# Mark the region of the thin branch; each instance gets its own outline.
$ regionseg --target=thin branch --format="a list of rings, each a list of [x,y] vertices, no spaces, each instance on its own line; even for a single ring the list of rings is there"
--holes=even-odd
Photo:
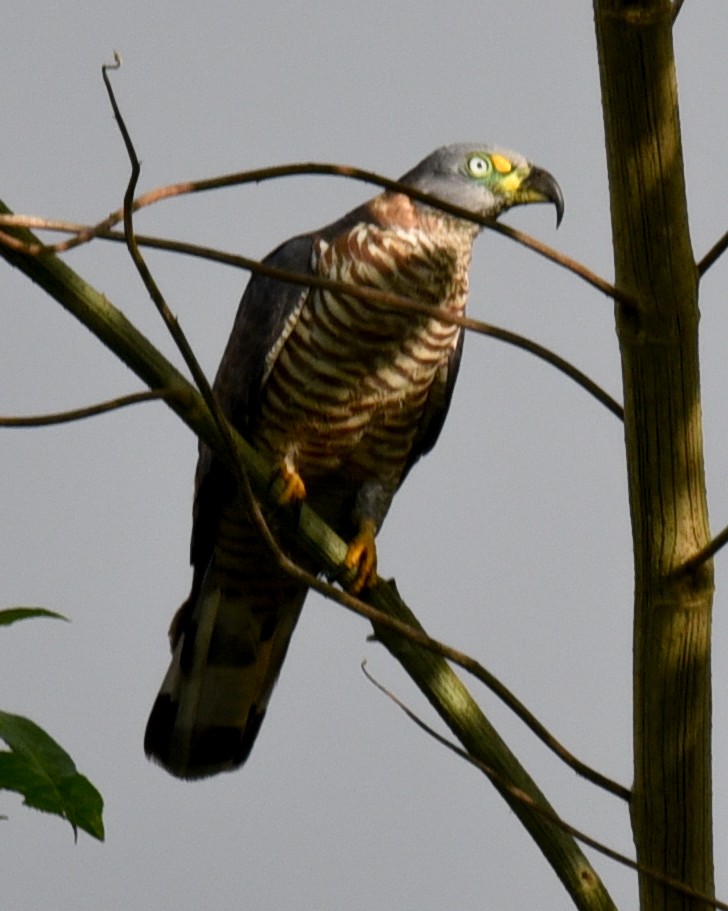
[[[399,708],[422,730],[440,744],[485,774],[500,790],[509,792],[513,799],[524,804],[576,839],[612,860],[637,872],[642,873],[684,895],[704,901],[720,911],[728,911],[728,904],[706,894],[698,892],[682,882],[667,876],[658,871],[645,867],[629,857],[608,847],[565,821],[549,807],[543,806],[534,801],[532,797],[512,785],[493,769],[452,742],[432,728],[391,691],[373,677],[366,667],[366,660],[361,663],[362,671],[367,679]]]
[[[173,390],[148,390],[119,397],[89,406],[81,408],[48,414],[32,416],[0,417],[0,427],[19,428],[42,427],[72,422],[91,417],[139,403],[143,402],[168,398],[175,394]]]
[[[141,235],[137,235],[137,241],[141,245],[183,253],[220,262],[283,281],[310,287],[319,287],[357,297],[387,306],[426,316],[433,315],[432,307],[415,300],[373,288],[363,287],[314,275],[295,273],[235,254],[229,254],[205,247]],[[469,317],[443,312],[441,321],[455,324],[473,332],[494,338],[522,349],[547,362],[573,380],[621,420],[623,416],[623,409],[607,392],[576,367],[549,349],[518,334]],[[112,231],[99,235],[103,239],[122,239],[117,233]]]
[[[150,295],[165,323],[178,349],[182,355],[211,414],[219,432],[234,470],[233,473],[239,488],[243,490],[251,512],[261,514],[260,525],[266,527],[253,493],[245,464],[237,450],[232,430],[196,357],[181,327],[171,312],[139,249],[133,227],[133,195],[140,172],[140,164],[108,78],[106,67],[102,67],[103,77],[114,113],[126,147],[132,169],[124,200],[124,233],[127,247],[134,263]],[[121,60],[115,52],[116,69],[120,66]],[[278,546],[273,544],[274,552],[280,553]],[[278,486],[282,485],[282,479],[278,477]]]
[[[595,382],[575,366],[554,352],[523,336],[486,323],[479,323],[479,325],[465,327],[474,332],[491,337],[521,349],[546,362],[570,378],[603,405],[621,421],[624,417],[623,407]]]
[[[529,248],[578,276],[601,292],[628,307],[637,308],[637,301],[576,261],[521,231],[442,200],[437,197],[365,169],[335,164],[334,163],[296,163],[240,172],[213,178],[177,183],[152,190],[132,201],[133,212],[165,200],[184,195],[299,175],[327,175],[359,180],[390,191],[404,194],[415,200],[502,234]],[[125,219],[123,207],[94,226],[84,226],[76,236],[59,244],[44,248],[48,252],[63,252],[91,240]],[[31,227],[40,228],[36,222]]]
[[[133,234],[138,245],[202,258],[296,284],[342,292],[363,299],[425,315],[432,316],[432,308],[417,301],[377,289],[351,285],[315,275],[293,273],[241,255],[228,253],[200,245],[143,235]],[[492,337],[528,352],[550,364],[575,382],[621,420],[623,416],[623,409],[608,393],[576,367],[549,349],[513,332],[467,317],[443,312],[441,321],[453,323],[476,333]],[[85,226],[62,222],[52,222],[24,216],[0,216],[0,223],[25,227],[36,225],[41,220],[47,230],[68,230],[72,227],[83,231]],[[102,229],[96,236],[101,239],[126,243],[126,233],[111,229]],[[25,249],[21,246],[22,251],[34,256],[35,249],[29,245]],[[13,247],[18,249],[17,241]]]
[[[114,51],[115,65],[102,66],[102,74],[114,115],[123,139],[131,165],[131,173],[124,199],[123,214],[125,239],[128,251],[146,288],[184,360],[205,403],[209,409],[225,444],[238,474],[242,471],[228,423],[219,406],[208,381],[179,323],[170,310],[140,251],[136,241],[133,226],[134,194],[140,173],[140,164],[132,141],[117,103],[107,70],[121,68],[121,57]]]
[[[697,264],[698,277],[702,277],[707,271],[728,248],[728,232],[726,232],[711,248]]]
[[[613,285],[588,268],[572,258],[559,252],[542,242],[519,230],[501,222],[495,222],[488,225],[492,230],[505,236],[530,249],[576,275],[600,292],[629,309],[634,310],[638,309],[638,303],[635,298]]]
[[[30,255],[37,255],[42,252],[59,254],[90,242],[110,230],[123,219],[123,209],[113,213],[103,220],[94,225],[90,225],[64,220],[46,218],[38,216],[7,214],[0,216],[0,225],[12,227],[24,227],[30,229],[66,233],[72,236],[55,244],[44,244],[37,242],[29,246],[26,252]],[[8,235],[2,235],[2,242],[16,242]]]
[[[116,51],[114,54],[115,64],[102,66],[102,74],[113,111],[127,151],[131,166],[131,173],[124,198],[123,216],[125,241],[131,258],[164,322],[184,359],[203,397],[213,398],[205,376],[178,322],[172,313],[144,260],[140,252],[134,236],[133,219],[133,207],[134,193],[140,173],[140,164],[132,142],[114,95],[108,75],[109,70],[118,69],[121,65],[121,59]]]
[[[684,2],[684,0],[673,0],[671,14],[672,24],[674,24],[680,12]]]
[[[432,316],[432,307],[415,300],[373,288],[357,286],[315,275],[295,273],[235,254],[228,254],[206,247],[139,235],[136,240],[142,245],[188,254],[221,262],[284,281],[311,287],[319,287],[422,315]],[[443,312],[441,321],[455,324],[473,332],[495,338],[526,351],[550,364],[581,386],[621,420],[623,416],[623,409],[611,396],[580,370],[549,349],[518,334],[469,317]],[[100,235],[104,239],[121,239],[117,233],[110,231]],[[506,232],[509,236],[512,229],[508,228]]]
[[[36,253],[26,244],[14,236],[4,231],[0,231],[0,246],[4,246],[8,248],[24,255],[36,255]],[[2,216],[0,216],[0,224],[2,224]],[[17,216],[12,217],[17,218]]]
[[[581,776],[607,791],[629,802],[631,791],[585,764],[566,749],[526,707],[499,679],[473,658],[431,637],[424,632],[395,619],[362,600],[323,581],[293,561],[281,548],[270,528],[260,505],[245,477],[246,495],[253,519],[263,539],[282,570],[297,580],[376,625],[384,626],[394,632],[461,667],[486,686],[559,758]],[[344,567],[343,573],[329,574],[329,578],[335,578],[344,586],[353,581],[357,571]]]
[[[693,574],[704,564],[713,558],[728,542],[728,527],[725,527],[722,531],[713,538],[708,544],[680,566],[677,571],[677,575],[688,575]]]

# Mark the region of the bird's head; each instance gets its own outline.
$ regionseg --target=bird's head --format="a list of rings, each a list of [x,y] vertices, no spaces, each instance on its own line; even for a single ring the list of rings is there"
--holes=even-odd
[[[564,209],[563,195],[554,177],[548,172],[530,163],[518,153],[486,145],[460,143],[443,147],[435,151],[400,179],[402,183],[483,217],[494,219],[504,211],[513,206],[530,203],[552,203],[556,207],[557,227],[562,220]]]

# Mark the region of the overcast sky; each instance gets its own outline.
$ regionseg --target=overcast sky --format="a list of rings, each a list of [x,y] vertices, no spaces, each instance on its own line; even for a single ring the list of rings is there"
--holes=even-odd
[[[368,625],[331,603],[310,596],[255,749],[242,771],[195,784],[176,781],[144,758],[141,735],[168,661],[166,629],[189,587],[188,544],[196,441],[163,404],[150,404],[55,429],[0,432],[0,606],[37,604],[62,612],[73,622],[31,621],[0,634],[1,708],[32,717],[62,743],[105,796],[106,844],[72,836],[67,824],[22,807],[15,795],[0,794],[4,905],[19,911],[140,911],[216,909],[556,909],[571,903],[551,870],[488,781],[418,730],[361,675],[360,662],[431,722],[432,712],[381,647],[367,642]],[[398,176],[439,145],[476,138],[517,149],[558,177],[566,199],[566,217],[557,234],[551,207],[528,207],[506,219],[611,278],[610,234],[602,123],[591,3],[572,0],[432,3],[180,3],[17,3],[3,24],[0,196],[14,211],[93,222],[121,204],[129,168],[99,73],[118,48],[125,65],[112,79],[143,165],[140,188],[302,159],[338,161]],[[432,634],[470,652],[503,680],[572,751],[626,785],[631,782],[631,558],[621,426],[615,417],[547,365],[489,339],[471,336],[450,416],[436,451],[417,467],[401,491],[380,537],[380,564]],[[469,313],[553,347],[621,399],[618,353],[610,302],[569,274],[500,236],[487,232],[475,244]],[[58,305],[0,263],[0,414],[38,413],[76,407],[141,388],[139,381]],[[692,239],[698,257],[728,228],[725,170],[728,7],[723,0],[687,0],[675,29]],[[369,187],[340,179],[307,176],[166,203],[138,217],[137,228],[259,257],[293,233],[324,225],[373,193]],[[247,275],[235,270],[156,253],[148,260],[208,373],[215,372]],[[632,851],[626,807],[565,771],[479,684],[472,685],[484,709],[564,818],[621,851]],[[711,518],[715,532],[728,522],[725,346],[727,261],[720,261],[704,279],[701,298],[704,411]],[[716,566],[714,755],[717,885],[723,900],[728,894],[728,640],[725,557]],[[122,248],[97,242],[67,260],[178,363],[179,359]],[[620,908],[636,906],[633,875],[595,855],[595,864]]]

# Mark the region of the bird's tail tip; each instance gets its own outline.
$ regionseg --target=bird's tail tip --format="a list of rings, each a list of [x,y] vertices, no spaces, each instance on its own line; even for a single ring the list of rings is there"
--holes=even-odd
[[[163,692],[158,695],[151,712],[144,736],[144,749],[148,758],[157,763],[175,777],[188,780],[193,780],[238,769],[247,759],[264,718],[265,711],[252,711],[246,726],[198,725],[188,732],[181,729],[177,719],[178,706],[169,694]]]

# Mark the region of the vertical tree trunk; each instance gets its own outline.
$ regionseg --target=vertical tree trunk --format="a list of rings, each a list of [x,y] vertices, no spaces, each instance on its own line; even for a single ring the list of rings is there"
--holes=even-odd
[[[635,568],[634,664],[634,794],[630,811],[639,862],[708,894],[713,892],[710,739],[710,627],[713,584],[710,564],[690,576],[679,572],[680,565],[708,540],[698,362],[698,280],[689,238],[669,0],[594,0],[604,114],[617,286],[635,298],[635,308],[617,306],[616,319],[621,352],[625,403],[625,433]],[[639,879],[642,911],[706,907],[643,874]]]

